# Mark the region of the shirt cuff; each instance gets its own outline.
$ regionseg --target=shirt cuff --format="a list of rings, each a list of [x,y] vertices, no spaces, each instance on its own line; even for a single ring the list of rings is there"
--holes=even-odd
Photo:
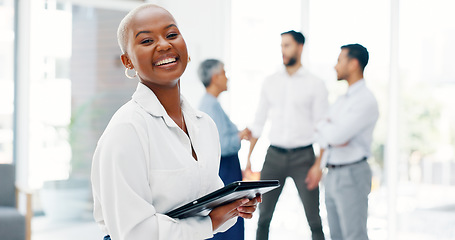
[[[155,214],[158,218],[158,224],[161,232],[167,233],[169,234],[173,232],[177,234],[177,237],[179,231],[178,228],[182,229],[180,237],[184,237],[184,239],[195,240],[205,239],[213,237],[213,234],[211,218],[208,216],[201,216],[191,217],[183,219],[178,219],[170,218],[169,216],[161,214]],[[160,222],[165,223],[160,226]]]
[[[222,232],[224,232],[231,228],[237,221],[238,217],[233,217],[235,218],[232,218],[227,221],[216,230],[215,233]]]
[[[189,221],[193,220],[197,221],[197,222],[200,227],[197,231],[194,232],[193,239],[205,239],[212,238],[214,233],[213,230],[211,218],[208,216],[204,216],[206,217],[198,217],[188,218]]]
[[[248,126],[247,128],[251,131],[252,135],[252,137],[257,138],[259,138],[262,132],[261,130],[254,126]]]
[[[320,167],[321,171],[323,168],[324,170],[327,164],[328,157],[330,149],[326,149],[323,153],[321,157]]]
[[[320,148],[325,149],[327,149],[329,147],[329,143],[326,141],[320,133],[316,133],[316,142],[319,144]]]

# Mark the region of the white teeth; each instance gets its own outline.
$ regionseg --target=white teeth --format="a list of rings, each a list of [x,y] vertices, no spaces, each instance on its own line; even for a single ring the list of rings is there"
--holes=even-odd
[[[174,58],[167,58],[165,59],[164,59],[160,61],[157,63],[155,64],[158,66],[169,63],[174,62],[177,60]]]

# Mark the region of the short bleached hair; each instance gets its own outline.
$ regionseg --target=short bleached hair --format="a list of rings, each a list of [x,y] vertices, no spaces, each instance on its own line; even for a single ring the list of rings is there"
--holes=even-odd
[[[146,3],[139,6],[129,12],[122,20],[119,25],[117,32],[118,43],[121,49],[122,53],[126,53],[126,52],[128,41],[127,31],[131,21],[133,18],[139,11],[150,8],[160,8],[166,11],[170,14],[167,10],[155,4]]]

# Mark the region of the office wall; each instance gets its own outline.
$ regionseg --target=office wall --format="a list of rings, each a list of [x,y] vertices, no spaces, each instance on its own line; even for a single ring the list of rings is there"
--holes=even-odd
[[[72,147],[72,157],[71,161],[72,175],[87,175],[96,143],[114,112],[122,105],[129,100],[137,85],[137,79],[128,79],[124,74],[124,67],[121,63],[120,58],[121,52],[117,43],[116,32],[119,23],[127,11],[104,9],[75,5],[72,10],[73,20],[71,68],[71,92],[72,102],[71,106],[72,114],[69,140]],[[222,1],[200,1],[164,1],[158,4],[168,9],[175,17],[185,39],[192,60],[181,79],[182,92],[194,107],[198,106],[199,99],[205,91],[196,74],[198,64],[206,58],[210,57],[225,60],[227,55],[226,51],[229,31],[226,31],[226,25],[229,21],[229,11],[225,9],[226,3]],[[193,14],[198,7],[211,10]]]
[[[118,24],[126,13],[124,11],[100,9],[81,6],[73,6],[72,14],[73,18],[71,69],[71,92],[72,102],[71,106],[72,116],[70,126],[70,135],[69,140],[72,147],[72,157],[71,161],[72,175],[88,175],[94,150],[97,142],[109,120],[117,109],[129,100],[137,85],[137,80],[128,79],[124,74],[124,69],[120,59],[121,52],[118,45],[116,36]]]

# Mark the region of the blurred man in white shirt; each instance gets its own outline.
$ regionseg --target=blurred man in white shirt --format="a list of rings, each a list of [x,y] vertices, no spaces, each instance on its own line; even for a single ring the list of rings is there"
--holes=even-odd
[[[342,45],[336,68],[338,80],[346,80],[349,86],[347,93],[339,98],[329,110],[327,116],[317,125],[317,142],[321,145],[322,166],[327,166],[328,172],[325,181],[326,194],[325,195],[331,239],[336,240],[363,240],[368,239],[366,223],[368,215],[368,196],[370,192],[372,174],[367,159],[370,155],[373,131],[379,115],[377,102],[373,94],[366,86],[363,74],[364,69],[368,62],[369,56],[367,49],[359,44]],[[315,177],[312,181],[320,180]]]
[[[295,183],[304,207],[307,219],[312,232],[312,239],[316,240],[324,239],[319,211],[319,193],[318,182],[311,184],[307,184],[307,178],[314,173],[318,174],[320,162],[316,162],[312,145],[315,140],[314,131],[316,124],[324,115],[328,107],[327,90],[322,80],[311,74],[301,65],[301,58],[305,39],[301,32],[289,31],[281,34],[282,38],[281,46],[284,68],[266,79],[263,84],[255,120],[248,128],[252,134],[246,172],[251,171],[250,156],[267,120],[271,120],[271,126],[269,138],[271,144],[268,150],[261,173],[261,180],[276,179],[282,183],[281,187],[268,193],[263,196],[263,202],[259,208],[260,212],[256,240],[263,240],[268,239],[269,227],[275,207],[287,177],[292,177]]]

